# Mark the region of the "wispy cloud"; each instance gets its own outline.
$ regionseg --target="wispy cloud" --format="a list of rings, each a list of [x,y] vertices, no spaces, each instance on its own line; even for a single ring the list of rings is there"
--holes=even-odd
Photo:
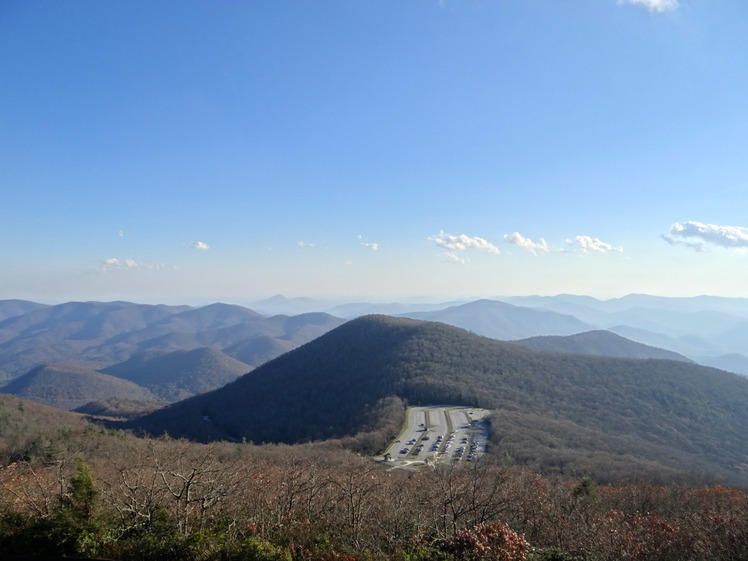
[[[684,223],[676,223],[672,225],[669,231],[670,236],[662,236],[668,243],[688,246],[697,251],[702,251],[705,244],[731,249],[748,250],[748,231],[743,227],[706,224],[694,221],[689,221]]]
[[[378,251],[379,247],[379,244],[375,242],[368,242],[366,241],[364,236],[360,234],[356,236],[361,241],[361,245],[370,249],[373,251]]]
[[[515,245],[535,255],[539,253],[548,253],[550,249],[546,241],[541,238],[539,242],[535,242],[530,239],[523,236],[517,232],[510,234],[504,235],[504,242]]]
[[[118,237],[123,238],[125,237],[125,231],[123,230],[119,230],[117,233]]]
[[[163,264],[153,264],[129,258],[121,260],[117,258],[108,258],[103,261],[98,270],[105,273],[115,271],[140,270],[161,270],[169,268]]]
[[[205,251],[209,250],[210,246],[206,243],[201,241],[195,241],[184,244],[186,245],[186,246],[196,250]]]
[[[493,254],[500,254],[500,250],[494,245],[483,238],[476,236],[468,236],[464,234],[455,236],[447,234],[442,231],[437,235],[427,239],[433,241],[438,245],[453,252],[472,250],[484,251]]]
[[[454,252],[445,252],[442,254],[445,262],[452,262],[462,264],[467,264],[470,260],[465,257],[461,257]]]
[[[580,251],[584,253],[599,253],[620,252],[624,251],[622,247],[616,247],[599,239],[584,235],[578,235],[572,240],[567,240],[567,244],[574,246]]]
[[[309,248],[314,247],[314,244],[310,242],[303,241],[299,241],[295,244],[299,247],[302,248]]]
[[[678,8],[680,4],[679,4],[678,0],[618,0],[618,4],[629,4],[641,6],[654,13],[661,13],[674,10]]]

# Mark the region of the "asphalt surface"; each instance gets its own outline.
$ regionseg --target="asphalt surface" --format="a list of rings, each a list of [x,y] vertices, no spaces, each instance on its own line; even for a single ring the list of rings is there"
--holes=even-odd
[[[392,467],[412,468],[443,462],[459,463],[464,462],[475,462],[486,450],[487,428],[483,418],[489,414],[489,410],[459,406],[430,406],[428,407],[412,407],[407,410],[406,423],[400,434],[379,459],[392,465]]]

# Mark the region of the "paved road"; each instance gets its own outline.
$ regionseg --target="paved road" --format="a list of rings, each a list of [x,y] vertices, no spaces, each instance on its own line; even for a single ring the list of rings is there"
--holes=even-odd
[[[412,467],[439,462],[473,462],[486,451],[487,429],[483,418],[489,414],[489,410],[457,406],[432,406],[428,407],[412,407],[407,410],[406,423],[400,435],[387,449],[382,459],[388,454],[393,467]]]

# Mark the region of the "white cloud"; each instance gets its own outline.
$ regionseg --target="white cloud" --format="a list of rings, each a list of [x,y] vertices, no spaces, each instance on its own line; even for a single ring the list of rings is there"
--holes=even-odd
[[[193,249],[204,251],[210,250],[210,246],[206,243],[201,241],[193,241],[195,242],[190,242],[184,245]]]
[[[118,237],[123,238],[125,237],[125,231],[123,230],[119,230],[117,233]]]
[[[500,254],[500,250],[495,246],[483,238],[476,236],[471,237],[464,234],[456,236],[447,234],[442,231],[436,236],[427,239],[434,241],[438,245],[453,252],[462,251],[473,249],[481,251],[485,251],[492,254]]]
[[[301,248],[314,247],[314,244],[309,242],[302,241],[298,241],[296,244],[297,246]]]
[[[453,252],[445,252],[441,255],[443,255],[445,262],[453,262],[461,264],[465,264],[469,262],[469,258],[463,258],[459,256]]]
[[[530,239],[523,236],[517,232],[510,234],[504,235],[505,242],[515,245],[535,255],[539,252],[546,253],[550,251],[550,249],[546,241],[541,238],[539,242],[534,242]]]
[[[589,236],[581,235],[575,237],[574,240],[566,240],[571,245],[576,245],[581,252],[586,253],[608,253],[613,251],[618,252],[623,252],[623,247],[615,247],[608,243],[602,241],[598,238],[594,238]]]
[[[679,6],[678,0],[618,0],[618,4],[627,4],[638,5],[646,8],[649,12],[660,13],[677,9]]]
[[[685,241],[676,240],[667,236],[662,237],[671,244],[679,244],[686,245],[698,251],[702,250],[704,243],[726,248],[748,249],[748,233],[745,228],[734,226],[723,226],[689,221],[684,223],[676,223],[671,226],[669,233],[675,238],[680,238]]]
[[[106,273],[106,272],[126,270],[161,270],[166,268],[166,266],[162,264],[153,264],[144,262],[129,258],[121,260],[117,258],[109,258],[104,260],[99,269],[102,272]]]

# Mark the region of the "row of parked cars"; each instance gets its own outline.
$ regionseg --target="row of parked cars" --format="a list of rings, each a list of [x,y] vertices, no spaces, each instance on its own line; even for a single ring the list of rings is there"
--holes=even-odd
[[[445,441],[443,435],[437,435],[430,447],[431,452],[438,452],[441,448],[443,453],[447,454],[451,450],[456,438],[456,433],[453,431]],[[469,442],[468,436],[463,436],[460,441],[461,445],[455,450],[454,459],[462,459],[466,446]],[[426,434],[421,440],[416,447],[412,449],[412,455],[419,455],[427,444],[425,443],[432,438]],[[411,447],[415,445],[417,440],[412,438],[400,451],[400,455],[406,455],[411,453]],[[473,443],[470,447],[470,452],[467,459],[470,461],[474,459],[477,452],[477,444]]]

